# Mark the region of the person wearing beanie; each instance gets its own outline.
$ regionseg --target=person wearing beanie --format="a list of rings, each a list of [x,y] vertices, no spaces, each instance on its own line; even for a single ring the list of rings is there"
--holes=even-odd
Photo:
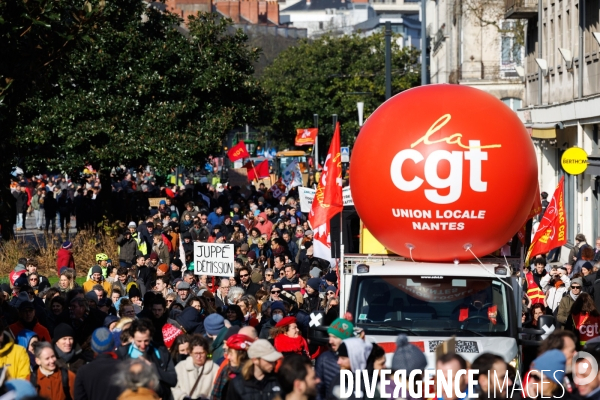
[[[303,297],[302,309],[308,313],[315,311],[324,310],[324,298],[319,291],[321,283],[321,278],[310,278],[307,283],[306,292]]]
[[[181,260],[176,258],[171,260],[171,269],[170,274],[172,279],[175,279],[182,278],[182,270],[183,264]]]
[[[583,288],[583,280],[580,278],[575,278],[570,281],[570,284],[568,294],[564,295],[560,300],[558,307],[557,315],[556,319],[564,326],[569,318],[573,305],[577,299],[581,295]]]
[[[57,251],[56,261],[57,275],[61,276],[60,275],[60,268],[65,267],[75,269],[75,264],[72,249],[72,242],[67,241],[62,244],[61,248]]]
[[[553,349],[545,352],[539,356],[532,362],[529,373],[530,379],[528,380],[525,393],[541,393],[541,398],[559,398],[568,399],[572,398],[569,393],[565,393],[565,389],[562,385],[565,377],[566,364],[567,360],[562,351],[557,349]],[[543,386],[539,383],[543,379]]]
[[[105,280],[102,273],[102,268],[98,265],[96,265],[91,268],[91,275],[89,279],[84,283],[83,288],[85,294],[93,290],[94,285],[101,285],[106,293],[110,297],[112,290],[111,284]]]
[[[275,301],[269,304],[270,313],[270,317],[267,321],[266,314],[262,319],[262,324],[259,325],[257,330],[259,333],[259,338],[265,339],[269,339],[271,329],[286,316],[286,312],[285,307],[282,301]],[[266,308],[266,304],[262,306]]]
[[[94,331],[91,338],[91,345],[94,355],[93,360],[89,363],[80,367],[76,375],[75,384],[75,388],[76,398],[99,399],[117,399],[121,392],[121,388],[113,384],[117,374],[120,361],[116,358],[115,349],[115,345],[112,333],[106,327],[101,327]]]
[[[116,242],[119,247],[119,266],[121,267],[130,268],[135,262],[136,255],[138,250],[138,245],[137,241],[133,237],[131,231],[128,229],[121,234],[116,238]]]
[[[204,321],[204,328],[208,337],[212,338],[211,351],[213,360],[218,360],[223,357],[224,353],[224,339],[228,329],[225,324],[225,320],[222,315],[215,313],[207,316]]]
[[[64,323],[61,323],[55,327],[52,342],[59,366],[64,367],[76,374],[81,367],[91,361],[93,357],[91,350],[83,350],[79,344],[75,343],[75,331],[71,326]]]
[[[353,337],[354,325],[350,321],[340,318],[336,318],[327,329],[329,337],[329,345],[330,349],[320,354],[317,358],[315,364],[315,371],[316,375],[321,381],[317,384],[318,398],[325,399],[332,383],[334,378],[339,374],[340,368],[337,362],[338,358],[337,351],[344,340]]]

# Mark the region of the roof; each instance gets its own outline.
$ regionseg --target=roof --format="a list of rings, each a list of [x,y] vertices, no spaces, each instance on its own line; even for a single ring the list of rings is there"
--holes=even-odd
[[[287,12],[290,11],[319,11],[327,9],[338,9],[342,8],[346,9],[348,4],[350,3],[350,0],[345,1],[339,0],[310,0],[307,5],[307,0],[302,0],[285,9],[281,11]]]

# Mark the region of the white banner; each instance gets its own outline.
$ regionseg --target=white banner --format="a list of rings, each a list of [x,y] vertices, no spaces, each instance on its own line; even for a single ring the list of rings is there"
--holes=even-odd
[[[234,263],[235,257],[233,244],[222,244],[212,243],[194,242],[194,269],[196,275],[202,275],[215,276],[230,277],[234,276]]]
[[[298,190],[301,209],[301,212],[308,213],[311,209],[316,190],[311,188],[303,187],[299,187]],[[350,187],[344,187],[342,191],[343,197],[344,206],[352,206],[354,205],[351,193]]]

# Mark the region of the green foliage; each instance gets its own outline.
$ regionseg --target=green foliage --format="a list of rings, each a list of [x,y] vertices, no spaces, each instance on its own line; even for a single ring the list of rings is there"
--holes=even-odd
[[[288,48],[277,57],[272,65],[266,69],[262,82],[272,101],[272,127],[277,133],[272,137],[291,145],[295,136],[295,129],[313,126],[313,114],[319,114],[321,127],[320,132],[321,137],[325,136],[328,140],[320,142],[320,150],[326,153],[327,147],[322,145],[332,137],[331,114],[337,114],[341,125],[342,145],[351,145],[359,129],[356,102],[364,101],[365,120],[385,99],[385,45],[383,32],[367,37],[354,36],[324,37],[313,41],[303,40],[296,46]],[[419,52],[413,48],[399,48],[396,44],[396,38],[392,37],[392,93],[396,94],[417,85],[420,78],[418,60]]]
[[[259,121],[265,103],[260,87],[252,77],[253,65],[260,53],[246,45],[246,36],[240,31],[230,32],[231,21],[217,18],[215,14],[202,14],[190,20],[187,38],[180,31],[179,20],[176,16],[158,11],[139,0],[123,0],[105,5],[104,16],[66,56],[65,67],[54,71],[55,85],[32,96],[19,106],[20,117],[16,129],[19,148],[28,150],[27,165],[70,172],[88,163],[103,171],[120,164],[131,165],[151,164],[163,172],[175,165],[195,165],[206,155],[220,148],[221,139],[229,129],[244,122]]]
[[[52,84],[52,75],[49,70],[60,70],[63,65],[64,55],[69,52],[78,41],[85,37],[94,24],[103,18],[104,0],[27,0],[0,1],[0,37],[2,41],[0,48],[0,123],[3,139],[0,143],[0,180],[5,180],[11,166],[21,157],[13,142],[18,116],[18,105],[26,100],[33,93],[43,90]]]

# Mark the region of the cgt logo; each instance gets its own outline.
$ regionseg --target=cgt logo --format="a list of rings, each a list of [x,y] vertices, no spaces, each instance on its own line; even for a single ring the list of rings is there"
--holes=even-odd
[[[470,175],[469,183],[472,191],[479,192],[487,192],[487,182],[482,181],[482,163],[488,159],[488,152],[481,149],[500,148],[501,144],[481,145],[480,140],[469,140],[467,145],[462,143],[462,134],[458,133],[432,141],[430,137],[444,127],[451,120],[451,114],[446,114],[433,123],[425,135],[412,144],[410,149],[399,151],[392,160],[390,173],[393,184],[402,191],[409,192],[419,189],[425,180],[433,189],[425,189],[424,194],[429,201],[438,204],[449,204],[455,202],[461,197],[462,190],[463,163],[465,159],[469,163]],[[426,145],[432,145],[443,142],[450,145],[455,145],[468,151],[458,151],[436,150],[430,153],[425,160],[421,152],[413,148],[422,143]],[[424,160],[424,180],[416,175],[408,181],[403,174],[402,169],[405,163],[410,160],[414,166]],[[439,164],[444,161],[448,162],[450,166],[449,175],[445,178],[440,177],[438,171]],[[439,192],[449,189],[448,193],[444,195]]]
[[[582,324],[579,328],[580,335],[581,334],[587,336],[590,338],[595,337],[600,335],[597,322],[593,324]]]

